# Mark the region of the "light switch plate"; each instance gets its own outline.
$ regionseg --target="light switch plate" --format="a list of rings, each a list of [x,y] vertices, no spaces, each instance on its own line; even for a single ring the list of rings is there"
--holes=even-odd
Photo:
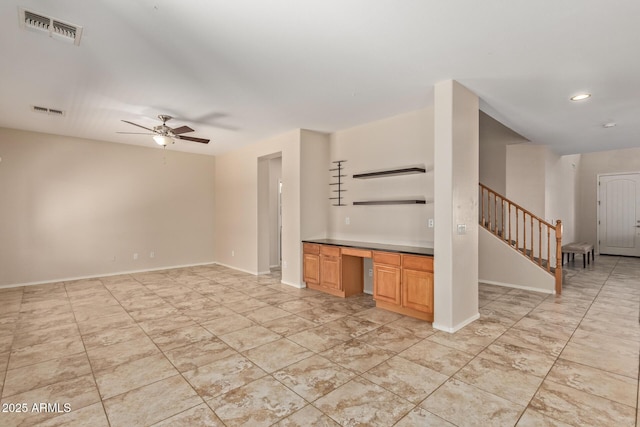
[[[466,224],[458,224],[457,227],[457,234],[462,235],[466,234]]]

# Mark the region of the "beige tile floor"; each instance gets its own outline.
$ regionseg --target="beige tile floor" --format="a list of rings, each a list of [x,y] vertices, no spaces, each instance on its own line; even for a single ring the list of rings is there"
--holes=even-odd
[[[5,426],[269,426],[568,426],[638,426],[638,377],[640,338],[640,259],[600,257],[586,269],[569,267],[562,297],[481,284],[479,294],[481,318],[453,335],[435,330],[429,324],[374,308],[370,295],[340,299],[310,290],[281,285],[277,274],[256,277],[218,266],[205,266],[0,290],[0,425]]]

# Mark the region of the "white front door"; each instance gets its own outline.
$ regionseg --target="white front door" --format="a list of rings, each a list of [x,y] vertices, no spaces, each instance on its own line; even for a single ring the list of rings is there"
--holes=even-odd
[[[599,253],[604,254],[634,256],[640,256],[640,173],[603,175],[599,176]]]

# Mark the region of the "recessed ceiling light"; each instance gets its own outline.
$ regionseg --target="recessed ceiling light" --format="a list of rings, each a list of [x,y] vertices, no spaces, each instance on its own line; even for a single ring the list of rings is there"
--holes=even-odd
[[[603,124],[603,127],[606,128],[612,128],[616,126],[616,123],[614,122],[611,122]]]
[[[572,96],[570,99],[572,101],[578,101],[587,99],[591,97],[591,94],[587,93],[583,93]]]

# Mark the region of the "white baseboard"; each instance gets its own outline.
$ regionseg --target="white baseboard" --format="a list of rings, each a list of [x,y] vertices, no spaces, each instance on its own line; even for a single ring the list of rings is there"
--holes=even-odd
[[[209,262],[189,264],[157,267],[148,269],[136,270],[131,270],[93,275],[62,278],[48,280],[4,285],[0,285],[0,289],[47,284],[60,282],[81,280],[129,274],[158,271],[173,269],[199,266],[210,265],[218,265],[235,270],[247,273],[252,275],[269,274],[271,271],[261,272],[254,272],[217,262]],[[299,289],[306,288],[305,283],[299,284],[285,281],[281,281],[281,283]]]
[[[306,286],[304,283],[298,284],[292,282],[288,282],[283,280],[281,280],[281,283],[286,285],[294,287],[300,289],[306,288]]]
[[[116,272],[92,275],[62,278],[53,279],[49,280],[5,285],[0,285],[0,289],[27,286],[55,283],[60,282],[81,280],[122,275],[158,271],[181,268],[219,264],[212,261],[209,262],[190,264],[156,267],[148,269],[135,270],[131,270]]]
[[[215,264],[228,268],[246,273],[253,275],[257,275],[262,274],[256,271],[251,271],[240,268],[226,264],[218,262],[215,262]]]
[[[259,275],[270,274],[271,272],[270,270],[262,271],[251,271],[243,269],[229,265],[223,263],[217,262],[214,263],[224,267],[243,272],[253,275]]]
[[[463,321],[456,325],[452,327],[448,327],[439,324],[435,322],[432,323],[432,328],[451,333],[453,333],[461,329],[467,325],[480,318],[480,314],[476,312],[476,314]]]
[[[242,269],[221,263],[217,262],[215,264],[235,270],[240,271],[254,275],[266,274],[270,274],[271,272],[270,271],[262,272],[254,272]],[[294,287],[299,289],[306,288],[306,285],[304,283],[300,284],[289,282],[282,280],[281,279],[281,283],[290,286]]]
[[[526,286],[519,285],[500,282],[479,279],[478,282],[493,285],[512,288],[524,290],[531,291],[539,292],[549,294],[555,294],[555,289],[548,290],[544,289]]]

